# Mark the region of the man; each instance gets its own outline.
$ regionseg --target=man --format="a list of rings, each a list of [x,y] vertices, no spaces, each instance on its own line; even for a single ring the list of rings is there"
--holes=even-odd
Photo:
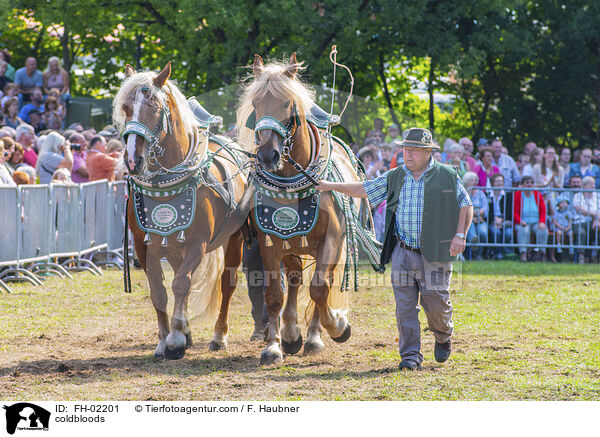
[[[582,179],[587,176],[592,176],[595,180],[595,188],[600,190],[600,168],[591,162],[592,160],[592,150],[589,148],[584,148],[581,152],[579,156],[579,162],[570,164],[569,180],[572,176],[576,175],[580,176]]]
[[[43,75],[41,71],[37,69],[37,60],[33,57],[26,58],[25,66],[16,71],[15,78],[15,83],[19,85],[19,106],[22,107],[24,103],[29,101],[34,88],[38,87],[41,89],[43,85]]]
[[[106,179],[109,181],[115,181],[115,169],[117,168],[119,161],[119,153],[115,152],[108,154],[106,152],[106,140],[101,136],[97,135],[90,140],[90,149],[87,153],[85,163],[88,173],[90,182],[97,180]]]
[[[394,124],[391,124],[388,128],[386,138],[385,136],[384,142],[391,145],[394,140],[398,139],[399,131],[398,125]]]
[[[386,173],[373,181],[340,183],[321,181],[316,188],[321,191],[335,190],[353,197],[367,197],[372,205],[377,205],[386,200],[385,238],[380,263],[381,269],[392,260],[392,281],[396,304],[396,317],[399,334],[400,370],[418,370],[424,357],[420,351],[420,329],[417,306],[420,294],[421,304],[426,312],[430,329],[436,337],[434,356],[440,364],[449,358],[451,351],[451,336],[453,331],[452,312],[448,289],[452,270],[452,262],[465,248],[466,234],[472,220],[473,210],[471,202],[454,168],[440,164],[432,158],[432,151],[440,148],[433,141],[431,133],[427,129],[411,128],[402,142],[404,164]]]
[[[497,166],[504,178],[504,186],[508,188],[517,186],[520,181],[520,174],[514,159],[508,155],[503,153],[503,148],[502,139],[497,138],[492,141],[491,145],[493,158],[492,160],[492,164]]]
[[[31,94],[31,103],[25,104],[21,109],[19,113],[19,117],[26,123],[31,123],[31,119],[30,114],[33,109],[37,110],[40,114],[44,112],[44,106],[43,104],[44,100],[41,88],[34,88]]]
[[[464,137],[459,140],[458,144],[462,146],[465,150],[464,159],[469,165],[469,170],[476,173],[478,168],[481,164],[476,162],[478,161],[473,157],[473,153],[474,147],[473,143],[468,137]]]
[[[537,146],[535,142],[529,141],[531,142],[526,143],[524,147],[523,153],[529,156],[532,154],[535,149],[537,149]]]

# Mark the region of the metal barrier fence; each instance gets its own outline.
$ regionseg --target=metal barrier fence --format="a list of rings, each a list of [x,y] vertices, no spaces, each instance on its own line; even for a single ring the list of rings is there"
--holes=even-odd
[[[468,190],[474,204],[474,219],[467,235],[467,246],[478,260],[485,250],[489,254],[497,255],[515,248],[521,253],[531,249],[549,249],[560,252],[567,251],[572,254],[579,253],[591,253],[595,255],[600,247],[600,190],[585,189],[525,188],[508,188],[474,187]],[[546,220],[540,220],[540,210],[545,210]],[[560,200],[567,200],[565,209],[559,207]],[[544,206],[539,206],[541,196]],[[541,194],[533,194],[534,190]],[[542,221],[545,226],[539,226]]]
[[[124,230],[126,183],[122,181],[109,183],[105,180],[76,185],[53,184],[49,185],[23,185],[15,187],[0,187],[0,213],[2,228],[0,235],[0,291],[11,292],[6,282],[15,281],[26,281],[37,285],[41,284],[42,273],[71,278],[69,270],[85,270],[98,275],[102,274],[99,265],[122,265],[122,246]]]

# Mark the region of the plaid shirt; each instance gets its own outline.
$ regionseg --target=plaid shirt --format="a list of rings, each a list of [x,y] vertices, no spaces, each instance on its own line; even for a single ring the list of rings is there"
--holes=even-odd
[[[410,170],[403,164],[403,168],[406,173],[404,184],[401,192],[399,196],[399,200],[396,212],[396,224],[395,222],[396,235],[407,245],[414,248],[420,248],[420,241],[424,200],[424,179],[423,175],[432,168],[434,162],[432,158],[427,168],[418,181],[414,179]],[[387,199],[387,178],[388,172],[375,179],[364,182],[364,188],[371,205],[377,205]],[[461,179],[457,175],[457,201],[460,209],[473,204],[463,185]]]

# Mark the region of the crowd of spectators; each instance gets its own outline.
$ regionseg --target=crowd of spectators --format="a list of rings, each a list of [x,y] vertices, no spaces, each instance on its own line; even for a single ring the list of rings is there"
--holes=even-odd
[[[483,137],[475,144],[467,137],[457,140],[447,139],[441,144],[442,150],[433,153],[433,158],[456,169],[472,199],[474,208],[473,222],[468,232],[466,256],[475,259],[502,259],[513,254],[522,261],[553,261],[599,262],[598,250],[585,248],[600,245],[600,145],[573,150],[564,147],[557,150],[554,146],[539,147],[533,142],[525,143],[522,153],[513,158],[500,137],[489,141]],[[392,124],[385,131],[382,119],[375,119],[373,129],[369,131],[361,148],[353,147],[364,167],[368,179],[372,179],[402,164],[401,134],[398,125]],[[377,238],[382,240],[385,204],[374,206],[374,220]]]
[[[81,183],[103,179],[111,181],[124,178],[119,164],[119,156],[124,146],[117,137],[116,129],[109,125],[98,132],[91,127],[85,128],[78,122],[65,127],[67,107],[70,97],[70,86],[69,73],[61,66],[58,57],[51,57],[44,72],[37,69],[37,61],[33,56],[26,59],[24,67],[16,69],[10,64],[11,56],[7,50],[0,50],[0,103],[2,115],[0,123],[0,185],[63,183]]]

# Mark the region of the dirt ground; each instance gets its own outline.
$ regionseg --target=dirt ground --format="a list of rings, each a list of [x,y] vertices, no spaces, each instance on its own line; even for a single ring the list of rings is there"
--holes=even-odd
[[[456,308],[456,330],[453,355],[448,363],[441,365],[433,360],[433,336],[423,323],[422,350],[426,358],[421,372],[398,372],[397,334],[392,294],[388,278],[381,284],[370,285],[368,279],[358,293],[350,292],[352,336],[345,344],[336,344],[324,333],[325,351],[319,357],[286,356],[282,367],[259,367],[259,355],[265,343],[249,340],[252,330],[249,300],[243,283],[238,288],[232,300],[228,351],[214,353],[207,350],[213,330],[211,324],[193,321],[191,325],[195,343],[180,361],[156,361],[151,357],[157,341],[156,317],[139,271],[134,272],[134,293],[127,295],[122,292],[122,280],[120,271],[106,271],[102,278],[79,272],[73,281],[65,282],[55,278],[48,279],[43,287],[13,284],[14,294],[0,295],[0,303],[4,316],[0,325],[0,398],[7,400],[423,400],[589,399],[600,396],[599,377],[595,351],[587,368],[566,370],[580,373],[565,384],[565,367],[540,360],[540,368],[519,373],[520,360],[545,359],[548,350],[537,351],[531,344],[523,347],[518,339],[522,335],[535,342],[535,330],[502,335],[500,330],[489,332],[490,320],[480,320],[471,315],[480,300],[480,295],[471,291],[482,286],[478,278],[462,281],[461,289],[453,288],[452,295]],[[513,299],[518,292],[519,281],[504,291]],[[537,303],[523,302],[524,311],[536,311]],[[487,285],[487,292],[498,288],[498,277]],[[555,339],[558,343],[565,334],[557,331]],[[573,333],[571,340],[587,342]]]

